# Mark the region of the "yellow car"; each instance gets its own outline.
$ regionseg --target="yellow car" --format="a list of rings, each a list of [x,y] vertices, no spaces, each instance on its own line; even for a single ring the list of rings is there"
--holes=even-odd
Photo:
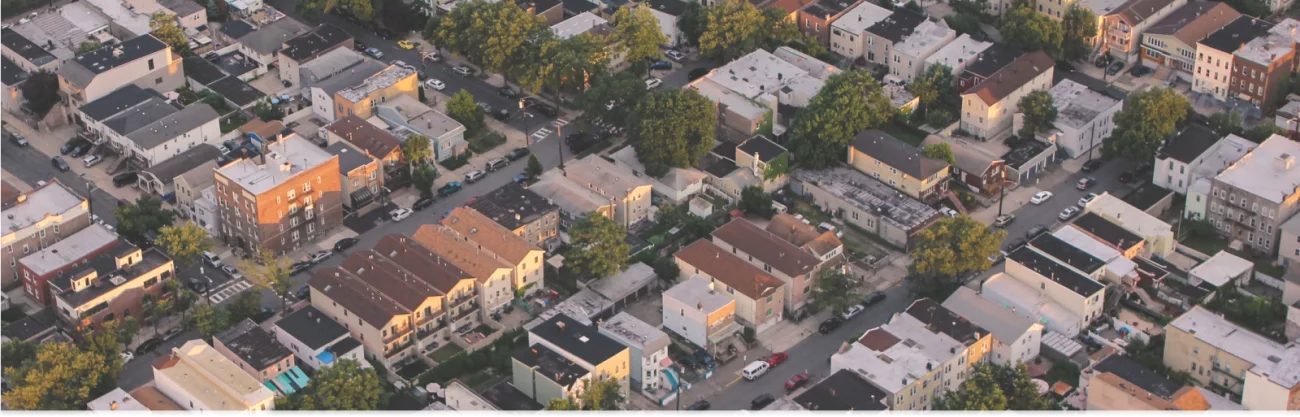
[[[412,42],[407,40],[400,40],[396,43],[400,48],[408,50],[414,49],[416,47],[415,43]]]

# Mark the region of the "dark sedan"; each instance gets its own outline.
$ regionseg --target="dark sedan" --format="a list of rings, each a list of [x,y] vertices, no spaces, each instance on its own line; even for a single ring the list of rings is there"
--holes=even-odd
[[[341,239],[335,243],[333,248],[335,252],[340,252],[345,250],[357,244],[359,239],[352,237],[348,238]]]

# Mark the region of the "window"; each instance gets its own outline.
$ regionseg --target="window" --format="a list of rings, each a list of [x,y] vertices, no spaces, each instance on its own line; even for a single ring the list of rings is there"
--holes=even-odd
[[[155,69],[155,64],[153,59],[149,59],[147,62],[148,71],[149,70],[151,71]]]

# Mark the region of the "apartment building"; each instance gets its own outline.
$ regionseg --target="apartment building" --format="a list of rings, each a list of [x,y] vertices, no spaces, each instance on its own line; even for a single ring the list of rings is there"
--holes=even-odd
[[[183,109],[176,108],[157,92],[134,85],[127,85],[78,108],[76,115],[86,137],[93,140],[103,140],[120,154],[134,158],[140,166],[151,167],[160,164],[202,145],[214,145],[220,143],[222,136],[219,124],[219,116],[211,106],[205,103],[195,103]]]
[[[362,214],[369,211],[370,204],[380,197],[384,182],[383,170],[379,160],[365,153],[358,151],[345,142],[337,142],[326,147],[325,150],[338,158],[341,193],[348,197],[342,200],[346,211]]]
[[[261,250],[282,253],[315,241],[342,222],[342,190],[340,182],[338,158],[298,135],[290,135],[267,147],[262,157],[243,159],[223,166],[215,171],[216,194],[221,222],[221,237],[228,244],[249,252]]]
[[[363,119],[369,119],[374,113],[375,107],[400,95],[404,95],[418,100],[420,81],[417,76],[417,69],[413,66],[400,61],[394,61],[391,65],[355,85],[346,87],[334,93],[335,119],[355,114]]]
[[[774,215],[765,230],[771,234],[784,240],[815,256],[823,262],[833,259],[843,253],[843,243],[836,235],[835,231],[827,230],[823,231],[809,224],[804,223],[788,213],[779,213]]]
[[[557,207],[559,214],[560,229],[567,229],[575,221],[587,213],[595,212],[614,220],[616,203],[589,189],[570,180],[555,170],[546,172],[534,183],[527,189],[546,199]]]
[[[659,23],[660,32],[667,38],[667,42],[662,46],[675,47],[681,44],[685,41],[678,23],[681,17],[688,8],[688,3],[681,0],[652,0],[643,4],[654,15]]]
[[[556,206],[541,196],[518,183],[510,182],[470,202],[467,206],[489,218],[529,243],[542,248],[551,249],[559,245],[559,211]]]
[[[928,20],[925,15],[905,8],[895,8],[889,16],[869,26],[864,34],[866,38],[865,57],[868,62],[888,67],[892,61],[892,53],[896,46],[904,41],[915,32],[915,30]]]
[[[806,4],[798,11],[795,21],[801,32],[806,36],[817,39],[823,45],[829,45],[832,25],[863,1],[835,0],[815,0]]]
[[[1147,66],[1157,67],[1162,66],[1168,67],[1184,81],[1193,83],[1197,60],[1197,44],[1242,15],[1226,3],[1197,0],[1192,0],[1150,27],[1144,33],[1142,47],[1142,63]]]
[[[385,70],[389,66],[376,61],[364,59],[337,72],[321,74],[328,77],[310,83],[305,76],[302,81],[308,84],[307,91],[312,103],[313,113],[328,122],[338,119],[339,107],[335,105],[336,93],[355,86],[359,85],[369,78]]]
[[[698,346],[713,350],[716,344],[734,336],[743,327],[736,322],[737,312],[737,302],[729,295],[715,289],[710,279],[699,275],[692,274],[674,286],[663,292],[662,328],[678,335]]]
[[[213,348],[227,359],[235,363],[242,370],[260,382],[265,383],[277,384],[280,375],[295,367],[293,352],[276,340],[272,334],[250,319],[245,319],[213,337]]]
[[[671,340],[665,332],[625,312],[620,312],[604,322],[598,324],[598,332],[629,348],[630,376],[630,389],[649,393],[667,389],[676,382],[677,375],[669,376],[668,372],[675,372],[665,365]]]
[[[554,169],[543,174],[543,177],[560,175],[564,179],[598,194],[608,201],[614,204],[613,220],[625,228],[649,218],[653,185],[649,180],[625,168],[596,155],[590,155],[581,159],[567,162],[563,169]]]
[[[412,235],[414,240],[458,268],[467,272],[477,280],[475,287],[479,297],[479,303],[486,315],[494,314],[504,309],[514,298],[515,290],[512,284],[513,266],[478,249],[472,243],[460,239],[454,230],[438,225],[423,225]]]
[[[713,243],[723,250],[735,255],[786,283],[785,305],[792,311],[803,307],[812,298],[812,290],[816,285],[817,272],[825,261],[818,257],[744,219],[736,219],[713,231]]]
[[[59,67],[60,89],[68,99],[68,104],[73,108],[80,107],[128,84],[161,91],[172,91],[184,84],[185,79],[181,57],[174,55],[167,45],[152,35],[146,34],[81,55]]]
[[[852,372],[886,394],[884,401],[889,409],[899,411],[929,410],[936,397],[949,390],[958,389],[972,367],[986,357],[992,344],[989,333],[929,299],[921,299],[913,302],[905,312],[894,314],[886,324],[871,329],[831,357],[831,374],[843,371]]]
[[[1227,393],[1230,399],[1238,400],[1245,409],[1255,411],[1300,411],[1300,348],[1293,343],[1280,344],[1228,321],[1214,312],[1199,306],[1195,306],[1164,327],[1166,340],[1163,354],[1164,364],[1173,370],[1190,373],[1199,384]]]
[[[779,109],[781,105],[804,107],[820,90],[829,76],[839,72],[839,68],[788,47],[781,47],[771,52],[760,49],[730,62],[689,83],[684,89],[691,89],[717,104],[719,124],[745,135],[755,135],[767,120],[774,126],[788,126],[789,122],[782,119]]]
[[[557,314],[543,323],[530,329],[528,333],[528,344],[513,353],[512,368],[512,382],[515,388],[539,403],[548,403],[553,399],[572,399],[576,401],[588,383],[604,380],[615,380],[619,385],[621,394],[625,399],[629,394],[629,375],[631,371],[631,349],[599,332],[596,327],[585,325],[564,314]]]
[[[155,388],[185,410],[216,411],[263,411],[274,410],[276,396],[269,388],[239,369],[238,365],[223,356],[200,338],[186,342],[154,362],[152,368]]]
[[[1104,15],[1099,15],[1102,21],[1099,33],[1102,44],[1102,50],[1106,51],[1115,57],[1127,61],[1134,61],[1140,59],[1142,40],[1143,35],[1147,29],[1171,14],[1186,4],[1189,0],[1128,0]]]
[[[1282,98],[1291,92],[1282,90],[1288,88],[1291,76],[1296,67],[1295,46],[1300,40],[1300,21],[1286,18],[1270,29],[1269,33],[1248,41],[1233,53],[1233,70],[1229,86],[1229,96],[1249,102],[1266,109],[1273,109],[1282,103]]]
[[[311,305],[307,305],[276,321],[271,330],[279,343],[291,349],[299,363],[318,371],[327,366],[331,366],[343,360],[352,360],[363,368],[373,367],[365,358],[364,349],[358,340],[351,336],[347,328],[331,319]]]
[[[16,64],[16,69],[29,73],[43,71],[56,71],[63,61],[29,39],[18,33],[11,28],[6,27],[0,31],[0,52],[4,58],[8,59]]]
[[[1099,361],[1084,369],[1080,376],[1079,388],[1086,394],[1086,405],[1088,410],[1109,411],[1135,411],[1208,410],[1210,403],[1202,393],[1201,388],[1181,385],[1142,365],[1128,355],[1117,353],[1106,356]]]
[[[1035,90],[1049,90],[1053,78],[1055,62],[1045,53],[1041,51],[1027,53],[962,94],[961,128],[977,138],[994,139],[1008,133],[1012,129],[1013,115],[1018,111],[1017,104],[1022,97]]]
[[[1275,253],[1281,224],[1294,215],[1300,208],[1297,199],[1300,182],[1300,169],[1295,168],[1295,157],[1300,154],[1300,145],[1283,136],[1273,135],[1213,178],[1206,217],[1225,238],[1239,241],[1247,247],[1270,254]]]
[[[789,289],[784,281],[763,270],[707,239],[699,239],[675,253],[674,257],[683,275],[697,275],[710,281],[712,290],[720,293],[724,292],[735,301],[735,315],[737,321],[760,332],[784,320],[785,302],[790,297],[785,294]]]
[[[1026,364],[1038,357],[1042,342],[1043,324],[1017,315],[1010,309],[982,297],[974,290],[962,286],[941,305],[958,316],[965,318],[975,325],[988,330],[992,336],[990,353],[986,357],[995,364],[1006,365]]]
[[[838,19],[831,23],[830,38],[830,47],[831,51],[847,58],[854,59],[865,56],[866,50],[867,29],[880,21],[890,17],[893,12],[871,2],[864,1],[859,3]]]
[[[933,21],[927,19],[915,28],[912,34],[906,37],[904,41],[895,45],[889,65],[890,73],[906,82],[910,82],[929,68],[925,63],[929,57],[958,37],[956,31],[948,27],[947,23],[943,20]]]
[[[543,278],[543,259],[544,251],[478,212],[464,207],[456,207],[442,220],[442,224],[456,233],[462,241],[510,266],[512,270],[512,289],[529,294],[541,290],[544,285]]]
[[[1067,78],[1060,81],[1051,90],[1053,103],[1058,115],[1052,130],[1047,133],[1050,141],[1072,158],[1099,156],[1101,147],[1110,136],[1114,128],[1114,114],[1123,108],[1124,96],[1112,96],[1110,91],[1100,91]]]
[[[92,259],[126,242],[103,225],[93,224],[77,232],[69,233],[68,239],[63,239],[19,260],[15,270],[22,276],[23,289],[42,306],[54,305],[56,292],[52,292],[49,282],[79,269]]]
[[[324,23],[304,33],[283,42],[283,47],[278,51],[277,58],[281,80],[287,82],[290,87],[301,86],[300,81],[302,65],[337,49],[354,49],[354,40],[346,31],[332,24]]]
[[[978,61],[978,56],[984,51],[992,46],[993,42],[979,41],[971,38],[969,34],[961,34],[925,59],[923,71],[937,64],[944,65],[951,69],[951,73],[954,77],[963,74],[968,66]]]
[[[923,201],[935,201],[947,192],[947,180],[950,174],[950,167],[946,162],[924,156],[919,149],[879,130],[873,129],[859,132],[848,148],[847,163],[855,169],[893,187],[911,197]]]
[[[1099,282],[1102,262],[1083,251],[1068,245],[1051,235],[1044,235],[1035,240],[1038,246],[1025,246],[1007,255],[1006,274],[1037,290],[1066,309],[1081,320],[1081,326],[1085,326],[1101,316],[1104,305],[1104,293],[1105,285]],[[1043,243],[1038,241],[1047,238]]]
[[[1243,14],[1196,44],[1197,57],[1195,65],[1195,73],[1193,77],[1192,91],[1211,95],[1221,101],[1226,101],[1230,94],[1230,89],[1233,73],[1234,53],[1246,43],[1256,38],[1267,35],[1274,25],[1270,22]]]
[[[5,207],[6,228],[0,242],[4,249],[0,256],[3,260],[0,266],[0,276],[6,291],[24,284],[19,275],[18,260],[43,249],[87,227],[92,223],[88,200],[61,183],[55,178],[51,178],[47,183],[15,197],[13,203]],[[37,297],[36,288],[27,286],[29,295]]]
[[[1193,125],[1168,141],[1157,153],[1153,178],[1153,183],[1176,192],[1186,194],[1185,217],[1204,218],[1206,205],[1212,179],[1247,153],[1256,148],[1259,144],[1235,135],[1228,135],[1221,138],[1204,126]]]
[[[824,210],[834,214],[836,218],[854,224],[899,248],[909,248],[915,235],[938,220],[940,215],[937,210],[860,171],[842,167],[817,171],[799,170],[794,173],[792,185],[795,192],[810,197]]]
[[[155,248],[142,250],[126,242],[120,242],[111,249],[100,253],[84,263],[48,281],[49,291],[53,296],[60,319],[79,330],[94,328],[114,319],[134,316],[142,320],[147,300],[159,300],[166,281],[175,277],[175,268],[171,259]]]
[[[1022,50],[1004,44],[995,42],[977,55],[964,71],[955,74],[957,79],[957,93],[965,93],[976,85],[981,83],[1025,54]]]

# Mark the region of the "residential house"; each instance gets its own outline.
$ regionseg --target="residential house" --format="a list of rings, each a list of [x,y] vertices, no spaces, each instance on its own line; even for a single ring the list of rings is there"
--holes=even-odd
[[[63,332],[61,324],[53,308],[47,307],[3,327],[0,332],[5,342],[18,341],[39,344],[52,342],[69,343],[73,342],[71,338]]]
[[[567,162],[563,169],[554,169],[543,174],[543,178],[561,176],[569,181],[595,192],[614,205],[614,215],[612,219],[624,227],[628,227],[648,218],[650,214],[652,183],[647,179],[638,175],[627,168],[608,161],[596,155],[590,155],[584,158]]]
[[[869,330],[856,340],[850,342],[831,357],[831,374],[843,371],[853,372],[886,395],[883,400],[890,410],[905,411],[928,410],[937,396],[941,395],[946,391],[958,389],[972,368],[986,357],[991,345],[991,336],[984,330],[929,299],[921,299],[913,302],[905,312],[894,314],[887,323]]]
[[[108,34],[119,39],[127,39],[148,34],[152,30],[150,25],[152,13],[160,12],[167,13],[166,9],[156,1],[93,0],[86,0],[87,5],[93,12],[109,21]]]
[[[1043,324],[1017,315],[1010,309],[982,297],[974,290],[963,286],[942,303],[943,307],[968,320],[975,325],[988,330],[992,335],[991,350],[987,357],[992,362],[999,365],[1016,364],[1027,364],[1038,357],[1042,340]]]
[[[312,97],[311,88],[320,83],[342,73],[349,72],[351,68],[364,62],[378,63],[368,58],[361,53],[350,48],[332,48],[309,60],[298,64],[298,75],[285,74],[282,70],[282,79],[290,82],[292,88],[298,88],[301,94],[308,99]]]
[[[49,290],[54,298],[54,304],[62,320],[78,330],[97,328],[105,322],[118,318],[131,317],[143,318],[146,303],[151,299],[159,299],[167,280],[174,278],[175,270],[172,260],[156,248],[142,250],[126,242],[120,242],[111,249],[101,252],[87,262],[70,269],[48,281]]]
[[[260,250],[286,252],[309,242],[314,242],[342,223],[342,189],[339,180],[339,159],[298,135],[290,135],[267,147],[264,158],[243,159],[223,166],[215,171],[216,194],[220,209],[222,239],[228,244],[249,252]]]
[[[251,60],[258,66],[247,74],[229,74],[233,76],[247,76],[247,79],[258,77],[268,72],[270,67],[278,62],[278,52],[284,49],[286,42],[310,31],[311,27],[293,18],[286,16],[258,28],[236,39],[239,45],[237,51]]]
[[[975,40],[968,34],[961,34],[926,58],[921,70],[924,71],[937,64],[944,65],[950,68],[953,77],[963,74],[966,68],[977,61],[979,54],[992,46],[992,42]]]
[[[796,193],[811,197],[818,206],[846,222],[851,223],[899,248],[909,248],[915,235],[939,219],[938,211],[924,203],[901,193],[888,185],[861,172],[848,168],[838,167],[824,170],[799,170],[794,173],[793,189]]]
[[[924,156],[919,148],[903,142],[889,134],[879,130],[873,129],[859,132],[848,148],[847,163],[855,169],[885,183],[911,197],[923,201],[935,201],[948,192],[947,185],[950,172],[949,165],[944,161]]]
[[[16,270],[21,272],[24,290],[40,305],[45,306],[54,305],[56,292],[50,291],[49,282],[82,266],[87,262],[104,252],[115,248],[122,240],[113,231],[102,225],[93,224],[76,232],[69,233],[69,238],[57,241],[30,255],[25,256],[17,263]]]
[[[1289,87],[1290,77],[1296,66],[1295,51],[1297,42],[1300,42],[1300,21],[1286,18],[1270,29],[1269,33],[1248,41],[1233,53],[1233,65],[1232,78],[1229,84],[1229,93],[1231,97],[1254,104],[1265,109],[1273,109],[1279,106],[1284,96],[1290,94]]]
[[[1166,256],[1173,251],[1174,243],[1172,227],[1158,218],[1132,206],[1122,200],[1107,193],[1102,193],[1099,197],[1095,198],[1082,209],[1087,213],[1096,213],[1142,237],[1147,243],[1143,253],[1144,256]]]
[[[226,358],[238,365],[240,369],[260,382],[278,385],[280,376],[295,367],[293,352],[276,340],[272,334],[250,319],[245,319],[213,337],[213,348]],[[288,390],[279,387],[279,391],[293,391],[292,387]]]
[[[1295,137],[1298,130],[1300,130],[1300,101],[1291,100],[1276,110],[1274,118],[1274,125],[1283,130],[1288,137]]]
[[[957,83],[957,92],[964,94],[976,85],[981,83],[1005,67],[1016,61],[1026,53],[1003,43],[995,42],[976,55],[972,62],[968,64],[964,71],[956,73]]]
[[[330,146],[342,144],[357,152],[378,160],[381,168],[373,179],[367,177],[365,181],[359,181],[357,186],[350,190],[349,198],[354,204],[365,205],[360,203],[378,195],[377,186],[386,186],[391,190],[410,182],[410,168],[403,157],[401,149],[402,141],[388,131],[355,115],[351,115],[337,120],[322,128],[321,134]],[[369,193],[368,198],[360,189],[375,186]],[[361,187],[361,183],[369,184],[367,187]],[[362,192],[359,196],[351,192]]]
[[[662,46],[675,47],[685,42],[685,39],[679,26],[679,20],[688,8],[688,3],[681,0],[651,0],[641,5],[650,10],[659,23],[660,32],[667,38],[667,42]]]
[[[80,126],[81,134],[92,141],[106,140],[111,135],[120,135],[117,130],[136,129],[175,111],[174,107],[169,108],[164,97],[155,90],[142,88],[133,84],[127,84],[109,94],[78,107],[74,115]],[[132,113],[148,117],[132,123],[130,128],[125,121],[134,120],[126,117]],[[109,120],[115,120],[110,127]]]
[[[150,167],[162,163],[180,155],[184,152],[200,145],[212,145],[220,142],[221,136],[218,113],[206,103],[195,104],[178,111],[169,104],[154,98],[138,107],[117,116],[104,122],[111,129],[104,132],[111,146],[132,157],[143,166]]]
[[[869,35],[865,32],[875,24],[890,17],[893,12],[872,2],[861,2],[830,24],[830,47],[831,51],[848,58],[855,59],[863,57],[868,49],[865,41]]]
[[[283,47],[278,52],[277,60],[281,80],[289,83],[288,87],[301,86],[299,77],[302,72],[303,65],[337,49],[354,49],[354,40],[346,31],[332,24],[324,23],[304,33],[283,42]]]
[[[1087,409],[1102,411],[1134,411],[1205,410],[1208,403],[1197,388],[1189,385],[1181,385],[1146,367],[1126,354],[1115,353],[1106,356],[1099,361],[1084,369],[1080,376],[1079,387],[1085,395]],[[1201,397],[1199,401],[1193,401],[1197,397]]]
[[[1243,285],[1249,282],[1253,274],[1255,266],[1252,262],[1241,258],[1226,251],[1220,251],[1187,272],[1187,284],[1208,289],[1212,289],[1225,287],[1230,288],[1234,281],[1239,285]]]
[[[1113,97],[1105,91],[1099,91],[1083,84],[1067,78],[1059,81],[1050,91],[1058,115],[1051,130],[1046,133],[1051,142],[1071,158],[1087,157],[1091,159],[1095,152],[1099,154],[1104,141],[1111,136],[1114,126],[1114,114],[1123,108],[1123,97]]]
[[[384,184],[384,178],[379,160],[368,154],[358,151],[347,143],[343,142],[337,142],[326,147],[325,151],[338,157],[339,176],[342,194],[349,197],[343,200],[343,206],[350,212],[357,213],[368,212],[367,207],[381,195]],[[360,123],[369,124],[361,120]]]
[[[15,63],[5,56],[0,59],[0,82],[2,82],[4,87],[3,96],[0,100],[3,104],[3,110],[17,114],[21,112],[26,101],[21,90],[22,83],[28,78],[29,74]]]
[[[842,369],[795,396],[793,401],[806,410],[815,411],[888,411],[887,398],[889,394],[873,385],[862,376],[851,370]]]
[[[93,400],[87,404],[87,409],[93,412],[123,411],[140,412],[147,412],[151,410],[121,388],[116,388],[108,393]]]
[[[163,91],[172,91],[186,83],[181,57],[174,55],[167,45],[152,35],[146,34],[81,55],[59,67],[60,89],[68,99],[68,104],[73,108],[80,107],[128,84]]]
[[[640,320],[626,312],[620,312],[597,326],[599,333],[624,345],[629,348],[630,376],[630,389],[648,393],[664,389],[675,383],[677,376],[667,376],[670,368],[665,365],[668,355],[668,346],[672,343],[668,335],[654,326]]]
[[[960,139],[947,139],[938,135],[930,135],[922,143],[922,147],[935,145],[941,143],[948,144],[954,155],[955,165],[950,166],[950,176],[974,192],[987,197],[996,195],[999,191],[1004,180],[1006,181],[1005,164],[1000,157],[988,154],[981,148]]]
[[[711,279],[695,274],[691,274],[677,284],[663,292],[662,328],[678,335],[694,344],[712,351],[721,342],[732,337],[742,329],[736,321],[737,313],[737,302],[731,295],[715,290]],[[734,288],[723,284],[723,288]],[[747,297],[748,302],[755,300]]]
[[[1035,242],[1045,238],[1053,243],[1049,246],[1038,247],[1027,245],[1008,254],[1006,262],[1006,274],[1035,289],[1080,318],[1082,325],[1086,325],[1102,315],[1105,285],[1094,279],[1103,263],[1085,252],[1063,243],[1052,235],[1042,235]]]
[[[415,97],[403,94],[389,99],[386,103],[380,103],[373,112],[377,115],[369,119],[370,123],[386,128],[403,142],[412,135],[421,135],[430,139],[436,161],[441,161],[463,154],[468,150],[468,143],[465,138],[465,127],[450,117],[423,104]]]
[[[1196,68],[1198,43],[1238,18],[1241,14],[1226,3],[1200,0],[1191,0],[1147,29],[1144,34],[1142,48],[1142,65],[1154,67],[1165,66],[1171,69],[1179,78],[1189,83],[1193,81]]]
[[[715,147],[712,153],[720,157],[718,161],[706,167],[705,171],[709,176],[706,188],[719,192],[734,201],[741,200],[744,189],[753,186],[759,187],[766,193],[773,193],[789,183],[790,155],[785,148],[759,134],[737,145],[729,143]],[[718,152],[728,153],[723,155]]]
[[[181,27],[185,29],[197,31],[199,27],[205,26],[208,22],[207,12],[207,8],[192,0],[158,0],[158,3],[172,13]]]
[[[1203,180],[1208,181],[1258,145],[1232,133],[1222,137],[1206,126],[1198,124],[1189,126],[1167,140],[1156,153],[1152,183],[1163,188],[1191,197],[1193,193],[1190,189],[1194,183]],[[1199,214],[1203,215],[1205,210],[1199,210]]]
[[[1174,371],[1188,372],[1198,383],[1226,393],[1229,398],[1236,400],[1247,410],[1300,411],[1300,368],[1300,348],[1293,343],[1283,345],[1242,327],[1201,306],[1195,306],[1165,327],[1164,364]]]
[[[824,231],[803,222],[788,213],[779,213],[774,215],[765,230],[769,233],[817,257],[820,261],[825,262],[835,258],[843,253],[843,243],[836,235],[835,231],[828,230]]]
[[[728,252],[773,276],[785,283],[785,306],[793,312],[801,308],[812,298],[812,290],[816,285],[815,278],[824,261],[820,258],[744,219],[735,219],[725,225],[716,229],[712,234],[714,244],[722,250]]]
[[[1035,90],[1049,90],[1053,77],[1054,61],[1043,51],[1035,51],[1023,55],[962,94],[961,128],[973,136],[986,139],[995,139],[1012,129],[1012,117],[1018,110],[1016,106],[1020,98]]]
[[[17,196],[12,204],[4,207],[5,230],[0,242],[4,249],[0,256],[3,260],[0,266],[0,275],[6,290],[23,285],[32,297],[36,297],[36,287],[28,287],[20,277],[17,262],[31,253],[42,250],[91,225],[89,201],[53,177],[47,183]]]
[[[152,367],[154,383],[157,389],[185,410],[238,411],[260,411],[275,410],[275,393],[254,378],[239,370],[238,365],[223,356],[201,339],[194,339],[174,349],[154,362]]]
[[[784,320],[785,302],[790,297],[785,294],[788,290],[786,282],[755,266],[738,255],[706,239],[699,239],[674,254],[676,262],[684,275],[698,275],[711,281],[713,291],[726,292],[736,303],[735,312],[737,320],[747,327],[754,328],[756,332],[760,332]]]
[[[864,34],[866,36],[865,57],[867,62],[887,67],[891,65],[893,49],[900,44],[908,39],[928,19],[925,15],[906,8],[895,8],[890,16],[869,26]]]
[[[207,170],[198,173],[193,177],[207,177],[193,184],[202,186],[205,182],[210,187],[212,180],[212,170],[216,168],[216,160],[223,155],[219,149],[210,144],[202,143],[188,149],[181,153],[162,162],[139,171],[137,186],[143,191],[151,192],[168,199],[182,200],[176,192],[176,180],[182,176],[201,167],[208,166]],[[188,189],[190,195],[184,197],[190,202],[197,198],[204,187],[194,189]],[[181,204],[181,214],[187,214],[192,213],[192,205]]]
[[[416,68],[401,61],[394,61],[391,65],[355,85],[349,86],[336,92],[334,98],[335,112],[334,119],[336,119],[355,114],[363,119],[367,119],[374,114],[374,108],[380,104],[401,95],[405,95],[418,100],[418,93],[420,86]]]
[[[544,251],[478,212],[464,207],[456,207],[442,220],[442,224],[456,233],[462,241],[505,263],[512,268],[512,288],[516,291],[523,291],[528,294],[541,290],[543,286],[543,258]]]
[[[249,83],[237,76],[227,76],[207,86],[208,89],[220,95],[223,99],[232,109],[249,110],[256,104],[266,99],[267,94],[250,85]]]
[[[1140,58],[1143,35],[1147,29],[1187,4],[1188,0],[1129,0],[1105,14],[1097,14],[1102,21],[1099,30],[1100,41],[1103,49],[1115,57],[1127,61],[1135,61]]]
[[[627,398],[629,391],[629,379],[631,356],[629,348],[602,334],[594,327],[583,324],[564,314],[559,314],[528,331],[528,344],[513,352],[512,369],[512,384],[521,392],[540,403],[548,403],[553,399],[571,399],[578,401],[587,384],[603,380],[612,380],[618,383],[621,396]]]
[[[560,0],[532,0],[519,4],[525,11],[534,16],[540,16],[544,18],[547,25],[552,26],[559,23],[565,19],[565,13],[564,2]]]
[[[219,230],[218,225],[201,215],[196,207],[198,201],[203,199],[204,191],[213,187],[214,178],[213,173],[218,166],[214,160],[201,163],[180,175],[176,176],[173,182],[177,204],[181,217],[195,222],[205,229]]]
[[[645,175],[652,183],[652,191],[656,197],[675,203],[682,203],[703,190],[708,174],[695,168],[683,168],[669,167],[667,173],[658,178],[651,177],[646,173],[644,165],[640,162],[635,147],[627,146],[609,155],[616,164],[631,170],[635,175]]]
[[[604,57],[607,61],[608,68],[612,71],[619,71],[631,65],[625,61],[626,52],[619,47],[617,38],[612,36],[614,32],[613,25],[606,18],[612,15],[602,17],[590,12],[583,12],[551,26],[551,31],[560,39],[567,39],[585,33],[592,35],[597,39],[605,42]]]
[[[831,28],[834,23],[862,1],[836,0],[814,0],[805,5],[799,11],[795,19],[796,25],[805,36],[816,39],[823,45],[830,45]]]
[[[915,28],[912,34],[906,37],[903,42],[895,44],[888,66],[891,74],[906,82],[911,81],[928,69],[926,62],[929,58],[957,37],[956,31],[950,28],[944,20],[933,21],[927,19]]]
[[[546,172],[534,183],[528,187],[529,190],[546,199],[557,207],[559,212],[560,229],[566,229],[575,221],[587,213],[597,212],[611,219],[615,219],[616,202],[609,199],[594,191],[566,178],[563,174],[554,170]]]
[[[201,91],[217,81],[229,77],[222,69],[210,61],[199,56],[190,56],[182,59],[182,65],[186,78],[185,85],[195,91]]]
[[[371,368],[370,362],[365,359],[364,350],[359,342],[349,334],[348,329],[331,319],[311,305],[307,305],[283,317],[274,323],[272,330],[278,343],[292,350],[299,363],[318,371],[344,360],[353,360],[363,368]]]
[[[1295,157],[1300,154],[1300,144],[1278,135],[1273,135],[1213,178],[1206,217],[1220,234],[1231,240],[1241,241],[1246,247],[1272,255],[1276,249],[1280,226],[1300,209],[1297,197],[1300,184],[1300,169],[1295,169]]]
[[[1195,74],[1193,78],[1192,91],[1211,95],[1221,101],[1227,101],[1234,72],[1234,53],[1246,43],[1261,36],[1266,36],[1273,27],[1273,23],[1247,15],[1242,15],[1197,43],[1196,48]]]
[[[71,15],[67,17],[57,8],[52,7],[45,10],[37,11],[5,26],[11,30],[5,36],[15,36],[20,38],[14,46],[25,46],[24,40],[38,46],[54,57],[55,61],[42,65],[36,64],[53,73],[62,65],[75,58],[81,43],[88,40],[101,42],[118,40],[102,33],[102,27],[99,33],[92,34],[81,28],[90,25],[82,22],[73,23],[81,16]],[[18,60],[25,70],[35,72],[41,70],[21,60]],[[22,53],[18,47],[9,52],[20,52],[10,55],[10,59],[17,59]],[[39,56],[33,50],[32,56]],[[103,20],[95,19],[97,24]],[[28,61],[32,64],[37,63],[33,61]],[[133,37],[128,36],[121,39]]]
[[[56,57],[52,53],[10,28],[6,27],[0,31],[0,55],[14,63],[17,69],[29,73],[43,71],[55,72],[63,61]]]
[[[1146,246],[1155,244],[1149,242],[1141,235],[1118,223],[1110,218],[1099,213],[1085,211],[1070,224],[1071,227],[1102,242],[1119,253],[1124,257],[1130,259],[1153,252]]]
[[[559,234],[559,211],[556,206],[541,196],[518,183],[510,182],[469,202],[468,207],[492,219],[497,223],[533,245],[543,248],[553,248],[558,246]]]
[[[302,82],[307,82],[309,94],[314,114],[330,123],[338,118],[338,107],[335,103],[336,93],[361,84],[371,77],[386,69],[387,65],[371,60],[363,60],[353,65],[334,73],[326,73],[327,78],[312,82],[307,81],[305,76]]]
[[[514,270],[513,266],[475,247],[472,243],[460,239],[454,230],[438,225],[423,225],[412,235],[414,240],[455,266],[467,272],[477,280],[475,287],[479,297],[479,303],[486,315],[496,314],[505,308],[514,298],[515,291],[512,279]]]
[[[792,121],[779,119],[781,104],[798,108],[806,106],[822,87],[829,76],[839,72],[839,68],[787,47],[781,47],[772,52],[760,49],[726,64],[691,82],[685,87],[694,90],[718,105],[719,124],[746,136],[756,134],[764,126],[770,124],[775,134],[783,133]]]

